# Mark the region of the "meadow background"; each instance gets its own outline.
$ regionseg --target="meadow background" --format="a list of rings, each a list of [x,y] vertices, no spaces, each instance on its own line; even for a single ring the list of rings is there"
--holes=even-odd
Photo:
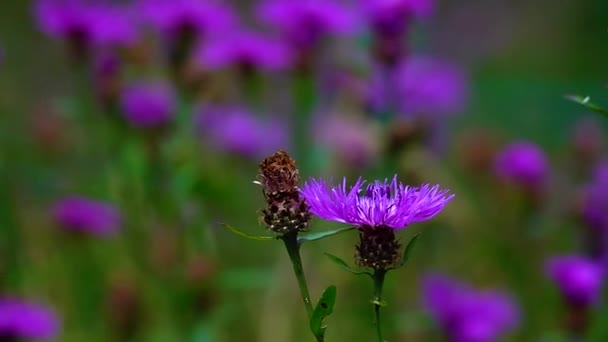
[[[369,114],[368,89],[375,72],[369,28],[365,22],[354,35],[327,35],[313,51],[318,60],[309,68],[281,67],[245,80],[236,67],[201,68],[192,74],[173,68],[167,61],[168,41],[154,26],[141,21],[138,43],[109,53],[121,62],[121,72],[108,86],[95,77],[96,51],[85,58],[70,55],[64,39],[46,35],[35,15],[33,1],[1,1],[0,6],[0,287],[3,295],[43,303],[54,310],[61,324],[57,341],[312,341],[291,266],[280,242],[246,240],[221,228],[224,222],[253,235],[271,234],[258,219],[264,202],[260,187],[254,183],[260,161],[280,147],[290,152],[301,167],[301,178],[316,177],[384,179],[396,173],[405,184],[433,183],[451,190],[457,197],[430,223],[416,224],[400,232],[402,242],[422,233],[408,266],[389,274],[386,287],[385,338],[389,341],[442,341],[441,329],[424,308],[420,280],[428,272],[440,272],[478,287],[509,290],[521,309],[520,325],[504,337],[505,341],[566,341],[565,307],[556,288],[543,271],[545,259],[557,254],[586,253],[586,228],[581,216],[581,189],[592,180],[593,169],[606,155],[607,119],[563,98],[567,93],[590,95],[594,102],[608,105],[605,83],[608,72],[608,2],[600,0],[570,1],[438,1],[432,14],[422,20],[414,20],[406,37],[409,56],[424,55],[448,62],[467,78],[461,107],[423,120],[429,126],[417,127],[416,113]],[[302,249],[304,266],[314,299],[331,283],[338,287],[337,307],[328,321],[327,341],[373,341],[371,282],[341,270],[322,256],[326,251],[351,262],[357,236],[354,232],[307,244]],[[515,185],[502,182],[494,173],[493,160],[501,148],[518,139],[537,143],[547,155],[548,165],[543,193],[531,206],[527,194]],[[176,93],[171,121],[153,129],[130,126],[119,104],[121,87],[142,80],[164,81]],[[111,203],[121,211],[120,230],[107,236],[76,234],[61,227],[51,209],[59,200],[76,195]],[[200,109],[219,103],[248,108],[260,120],[278,117],[279,125],[223,122],[221,112],[210,130],[193,119]],[[586,341],[608,340],[608,297],[594,307]],[[225,2],[248,24],[276,34],[277,28],[255,21],[255,1]],[[339,227],[316,219],[311,231]],[[100,88],[109,87],[110,105],[99,94]],[[355,9],[356,1],[342,2]]]

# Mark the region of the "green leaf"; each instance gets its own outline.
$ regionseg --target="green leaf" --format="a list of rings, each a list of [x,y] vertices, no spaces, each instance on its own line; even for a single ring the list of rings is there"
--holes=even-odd
[[[353,274],[357,275],[366,274],[370,276],[372,276],[373,275],[369,272],[360,270],[356,270],[350,267],[345,261],[338,257],[328,253],[324,253],[328,258],[340,267],[345,270]]]
[[[582,97],[584,96],[576,95],[566,95],[565,98],[569,100],[582,105],[589,109],[605,116],[608,116],[608,110],[605,109],[597,105],[590,102],[590,97],[588,96]]]
[[[276,239],[276,237],[272,236],[256,236],[250,235],[239,230],[227,224],[223,223],[222,222],[222,227],[237,235],[253,240],[264,241]]]
[[[397,268],[400,268],[404,266],[407,262],[418,239],[419,235],[415,235],[409,242],[406,247],[403,254],[402,259],[400,263]]]
[[[333,311],[336,299],[336,286],[332,285],[325,289],[316,306],[310,319],[310,328],[314,335],[321,340],[324,335],[326,327],[323,323],[324,319],[330,315]]]
[[[301,244],[305,242],[319,240],[324,238],[329,237],[348,231],[355,229],[357,227],[343,227],[337,229],[326,231],[309,234],[303,236],[299,236],[298,239],[298,244]]]

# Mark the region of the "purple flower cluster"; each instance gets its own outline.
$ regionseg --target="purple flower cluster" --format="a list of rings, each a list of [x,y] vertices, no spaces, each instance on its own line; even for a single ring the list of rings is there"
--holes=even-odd
[[[45,306],[38,304],[10,298],[0,299],[0,338],[5,337],[10,340],[16,339],[19,340],[35,340],[37,341],[54,338],[59,332],[60,326],[59,320],[54,312]]]
[[[248,157],[258,157],[284,147],[288,142],[286,124],[276,117],[260,117],[241,107],[235,106],[216,106],[203,107],[196,117],[196,125],[198,133],[204,141],[214,145],[218,149]]]
[[[398,34],[403,31],[410,19],[416,17],[425,17],[429,15],[433,12],[435,4],[433,0],[362,0],[364,9],[369,22],[374,30],[381,34]]]
[[[500,336],[514,329],[517,325],[519,318],[518,308],[512,298],[504,292],[487,290],[481,291],[459,282],[440,275],[430,275],[425,277],[423,284],[423,289],[424,304],[445,333],[451,342],[488,342],[497,340]]]
[[[594,261],[581,256],[573,255],[555,257],[547,261],[546,268],[549,277],[553,280],[567,302],[571,304],[584,307],[596,304],[598,301],[602,290],[604,274],[601,266]]]
[[[442,190],[437,186],[423,185],[419,187],[413,187],[407,186],[398,181],[396,175],[392,180],[376,181],[363,188],[365,181],[360,178],[349,188],[346,183],[346,179],[338,186],[328,186],[324,180],[312,179],[306,182],[301,191],[302,195],[310,206],[310,211],[321,218],[327,220],[350,224],[361,227],[389,227],[393,229],[402,229],[413,223],[427,220],[437,215],[453,197],[447,190]]]
[[[542,186],[547,176],[548,170],[548,161],[542,149],[533,143],[523,141],[512,143],[499,152],[495,162],[495,170],[498,176],[504,180],[528,189],[535,189]]]
[[[280,70],[290,66],[292,61],[291,50],[286,46],[282,42],[252,31],[241,30],[225,34],[221,37],[216,37],[205,42],[198,51],[196,59],[202,68],[214,70],[232,66],[237,66],[252,67],[264,70]]]
[[[127,87],[123,91],[120,102],[123,115],[132,126],[142,128],[150,128],[159,127],[170,122],[174,115],[177,106],[175,96],[171,87],[167,84],[156,82],[150,83],[136,83]]]
[[[52,211],[56,223],[62,228],[68,231],[98,236],[106,236],[114,234],[120,228],[121,222],[121,217],[117,208],[109,203],[97,201],[82,197],[72,196],[63,199],[59,201],[53,206]]]

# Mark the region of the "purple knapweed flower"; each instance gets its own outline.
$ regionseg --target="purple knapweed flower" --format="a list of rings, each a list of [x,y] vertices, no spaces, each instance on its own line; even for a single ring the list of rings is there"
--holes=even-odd
[[[120,228],[121,222],[121,217],[117,208],[111,204],[76,196],[72,196],[63,199],[56,203],[52,209],[55,221],[59,226],[67,231],[92,235],[97,236],[106,236],[114,234]]]
[[[541,186],[547,177],[548,169],[548,161],[542,149],[533,143],[524,141],[518,141],[510,144],[504,148],[498,154],[495,161],[495,172],[501,179],[518,185],[524,188],[535,189]]]
[[[281,32],[290,44],[301,49],[309,49],[318,43],[326,35],[346,35],[354,33],[358,27],[358,18],[351,9],[334,0],[304,0],[300,1],[280,0],[267,0],[260,3],[257,8],[257,14],[259,19]]]
[[[420,17],[427,17],[433,12],[435,5],[434,0],[361,0],[365,12],[369,22],[373,29],[380,34],[398,34],[404,30],[409,20]]]
[[[424,280],[422,286],[424,305],[438,323],[450,342],[489,342],[497,340],[500,336],[514,329],[517,325],[519,318],[518,308],[511,297],[503,292],[492,290],[477,290],[467,285],[440,275],[427,275]]]
[[[405,116],[423,115],[431,117],[440,117],[451,114],[461,112],[465,107],[468,95],[468,82],[464,72],[452,64],[425,57],[412,57],[402,64],[395,75],[399,107]]]
[[[454,196],[447,191],[440,189],[438,185],[432,186],[426,184],[419,187],[409,187],[398,181],[396,174],[391,181],[375,181],[364,188],[365,181],[359,178],[356,183],[349,188],[346,183],[346,179],[338,186],[328,186],[323,179],[312,179],[306,182],[302,190],[302,194],[311,207],[311,212],[321,218],[327,220],[350,224],[356,226],[373,228],[382,226],[394,229],[402,229],[413,223],[429,220],[441,211],[444,207]]]
[[[237,21],[236,17],[231,8],[220,1],[178,0],[140,0],[140,8],[145,19],[147,20],[170,38],[173,39],[183,34],[188,34],[193,33],[203,38],[208,32],[223,32],[227,29],[232,27]]]
[[[35,12],[41,30],[53,38],[66,40],[84,49],[94,46],[111,47],[128,47],[133,45],[139,37],[137,22],[130,7],[103,3],[96,3],[74,0],[40,0],[36,2]]]
[[[60,324],[55,312],[45,306],[39,304],[11,298],[4,298],[0,300],[0,340],[6,339],[10,341],[17,340],[27,340],[36,341],[53,339],[59,332],[60,328]]]
[[[126,87],[122,94],[120,102],[123,115],[132,126],[142,128],[153,128],[162,126],[170,122],[173,117],[177,105],[174,92],[168,84],[156,82],[150,83],[136,83]]]
[[[595,167],[592,180],[583,190],[582,214],[585,221],[589,226],[597,231],[608,232],[608,161],[600,163]]]
[[[265,117],[258,116],[244,108],[237,106],[217,105],[202,108],[196,117],[196,124],[197,130],[202,139],[220,150],[241,155],[247,157],[259,157],[270,153],[287,145],[286,124],[278,118],[269,116]]]
[[[292,61],[291,50],[286,46],[282,42],[252,31],[240,30],[210,38],[209,40],[204,42],[198,51],[196,57],[197,62],[202,68],[214,70],[231,66],[267,70],[279,70],[288,67]]]
[[[602,290],[604,273],[601,266],[596,262],[585,257],[574,255],[569,255],[565,256],[560,256],[549,259],[546,264],[546,271],[551,280],[555,282],[565,300],[569,303],[573,305],[586,307],[597,303]]]

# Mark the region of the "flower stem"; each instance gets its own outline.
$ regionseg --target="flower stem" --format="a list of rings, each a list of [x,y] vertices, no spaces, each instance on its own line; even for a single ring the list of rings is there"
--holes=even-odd
[[[301,296],[305,306],[309,320],[311,318],[313,311],[312,303],[310,297],[308,288],[305,276],[299,251],[299,245],[297,241],[297,234],[286,234],[282,239],[284,243],[290,258],[293,267],[294,273],[297,279],[300,290]]]
[[[384,283],[385,276],[386,274],[386,270],[382,270],[376,269],[373,275],[374,285],[374,299],[373,304],[374,302],[375,321],[377,336],[379,342],[385,342],[382,336],[380,314],[380,309],[382,305],[382,291]]]

